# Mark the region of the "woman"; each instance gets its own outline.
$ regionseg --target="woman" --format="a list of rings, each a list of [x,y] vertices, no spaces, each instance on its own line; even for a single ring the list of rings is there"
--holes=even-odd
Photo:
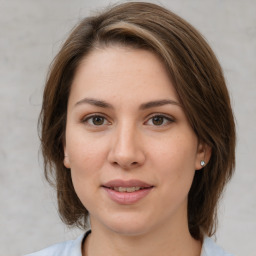
[[[76,240],[55,245],[31,255],[67,255],[71,256],[128,255],[174,255],[207,256],[228,255],[209,238],[215,233],[218,201],[225,185],[232,175],[235,162],[235,126],[229,97],[220,65],[211,49],[196,29],[175,14],[155,4],[131,2],[114,6],[95,16],[84,19],[73,31],[56,57],[51,69],[45,88],[41,116],[41,139],[47,180],[56,186],[60,216],[68,226],[77,226],[88,231]],[[86,224],[90,220],[90,229]]]

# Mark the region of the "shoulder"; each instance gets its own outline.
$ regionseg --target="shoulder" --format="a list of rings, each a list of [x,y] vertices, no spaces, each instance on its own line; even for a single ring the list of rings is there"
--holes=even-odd
[[[81,250],[82,242],[85,237],[89,233],[87,233],[80,236],[75,240],[71,240],[53,245],[37,252],[26,255],[24,256],[55,256],[59,255],[64,256],[81,256]]]
[[[201,256],[234,256],[231,254],[226,252],[220,247],[210,238],[206,236],[204,238],[202,249]]]

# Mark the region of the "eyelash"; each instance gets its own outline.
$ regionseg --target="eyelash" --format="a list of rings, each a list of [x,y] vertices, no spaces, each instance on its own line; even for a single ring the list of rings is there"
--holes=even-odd
[[[106,117],[100,114],[92,114],[94,115],[86,116],[86,117],[82,119],[82,123],[84,123],[91,126],[100,127],[107,124],[104,124],[106,121],[108,126],[108,124],[111,124],[107,119]],[[174,122],[174,119],[169,116],[168,116],[161,114],[155,114],[151,116],[150,116],[145,123],[148,123],[151,119],[153,122],[153,118],[162,118],[164,123],[165,124],[161,124],[157,125],[151,124],[153,126],[160,127],[165,126],[169,124]],[[103,123],[98,125],[94,124],[93,122],[93,118],[99,118],[103,119]],[[91,123],[89,123],[90,121],[91,119]]]
[[[165,126],[169,124],[174,122],[174,119],[169,116],[168,116],[161,114],[156,114],[152,115],[149,119],[147,119],[146,123],[150,121],[148,120],[152,120],[151,122],[153,122],[153,117],[154,118],[162,118],[164,123],[165,124],[156,125],[152,124],[152,126],[157,126],[155,127],[159,126],[160,127]]]
[[[108,121],[107,120],[107,118],[100,114],[95,114],[87,116],[86,117],[82,119],[82,122],[87,124],[91,126],[96,126],[94,127],[99,126],[101,126],[105,124],[100,125],[96,125],[92,123],[89,123],[90,119],[93,123],[93,118],[100,118],[104,119],[104,122]],[[110,122],[107,123],[110,124]]]

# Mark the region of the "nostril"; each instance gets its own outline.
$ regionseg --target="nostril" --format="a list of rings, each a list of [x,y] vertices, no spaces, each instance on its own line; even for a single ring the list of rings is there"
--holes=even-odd
[[[118,161],[114,161],[113,163],[112,161],[112,165],[117,166],[119,166],[124,169],[129,169],[129,168],[138,166],[139,163],[136,161],[129,163],[119,163]]]

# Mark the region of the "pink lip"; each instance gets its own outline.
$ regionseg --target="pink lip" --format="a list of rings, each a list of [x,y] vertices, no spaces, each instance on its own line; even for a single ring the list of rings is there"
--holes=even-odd
[[[125,180],[115,179],[117,180],[113,180],[108,182],[102,185],[105,187],[136,187],[136,186],[140,187],[144,187],[146,188],[154,186],[152,185],[151,185],[145,182],[138,180],[131,180],[123,181]]]
[[[119,204],[127,205],[136,203],[137,202],[148,195],[153,188],[154,186],[148,184],[139,180],[130,180],[126,181],[122,180],[113,180],[104,184],[102,187],[107,194],[110,198],[110,199]],[[114,187],[143,187],[143,189],[137,191],[131,192],[121,192],[113,190]]]

